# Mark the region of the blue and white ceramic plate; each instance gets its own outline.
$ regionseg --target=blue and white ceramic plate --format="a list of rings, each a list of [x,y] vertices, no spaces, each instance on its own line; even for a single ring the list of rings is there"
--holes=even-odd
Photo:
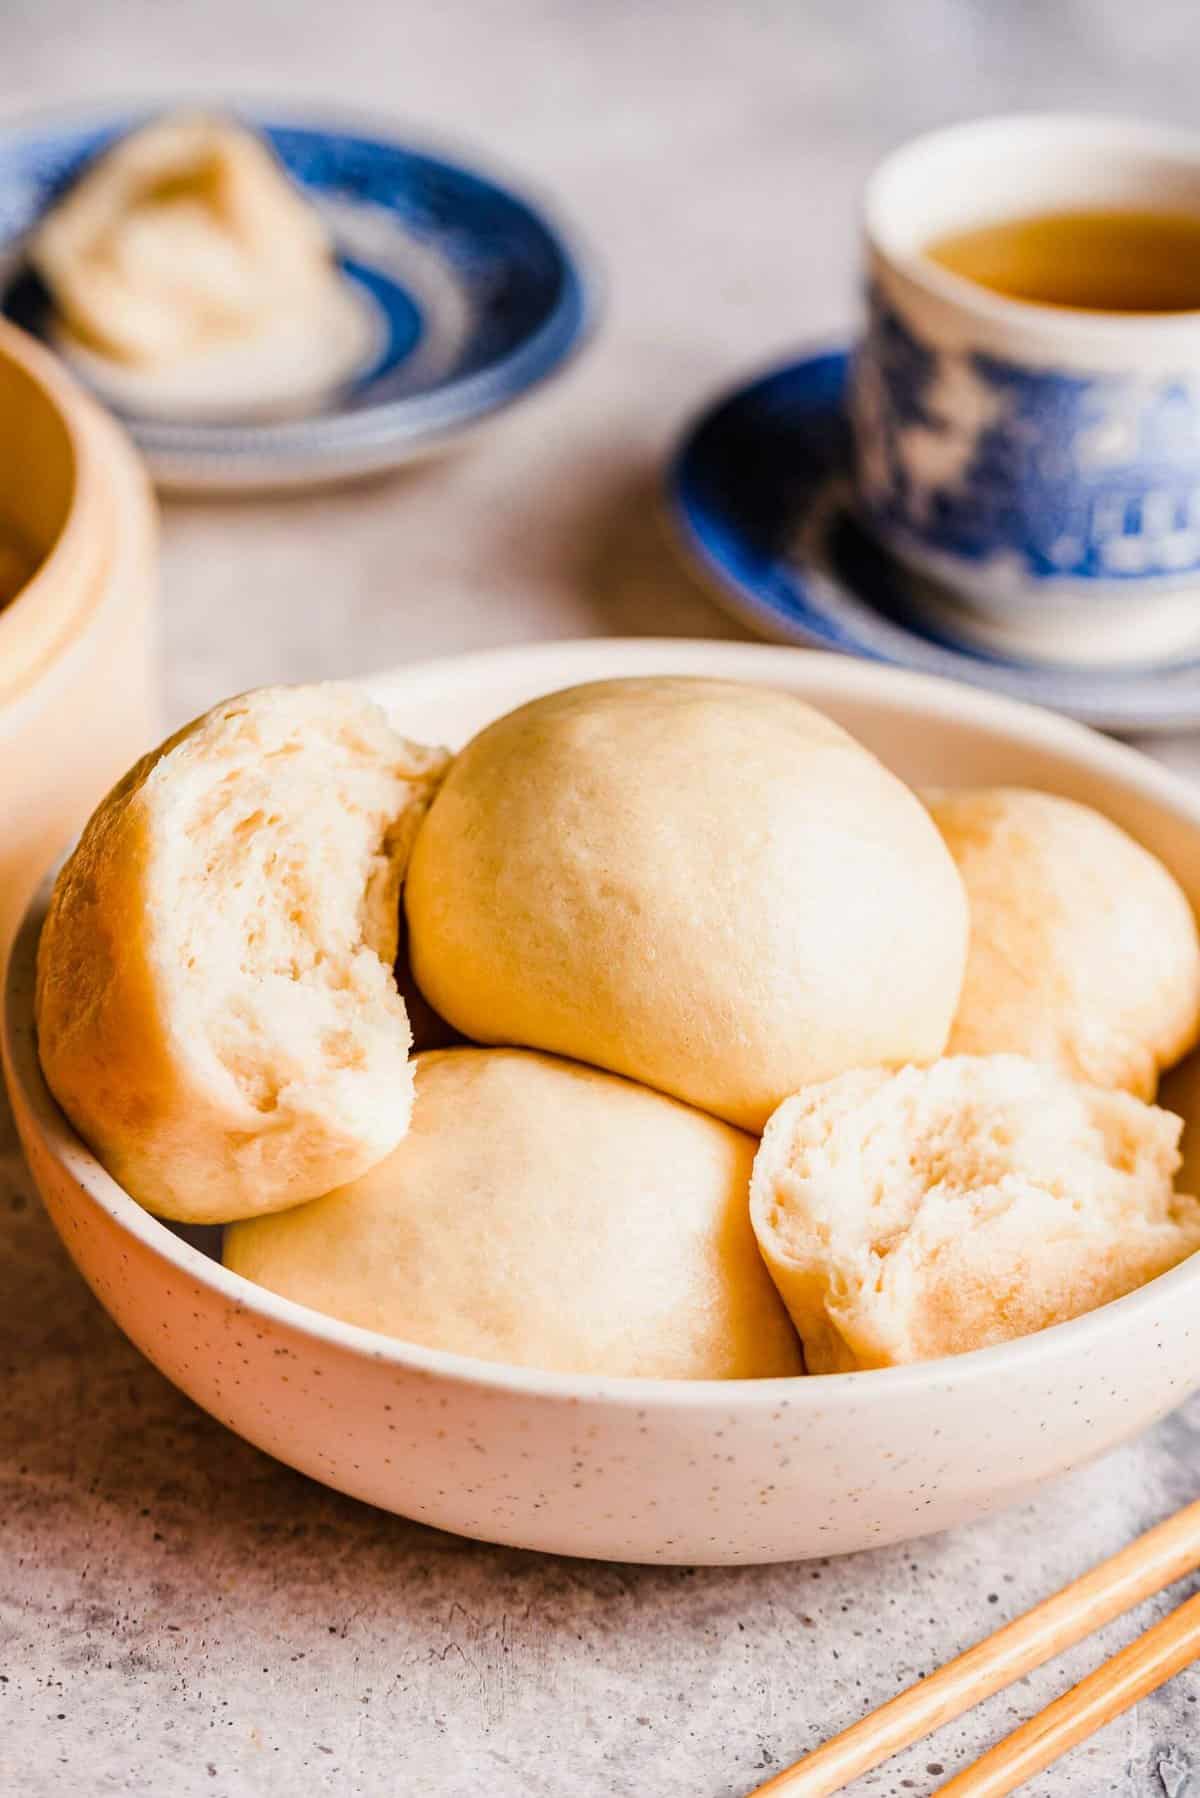
[[[914,606],[911,580],[855,520],[849,481],[849,431],[844,409],[847,353],[826,350],[774,370],[718,401],[688,432],[669,474],[669,500],[685,546],[726,608],[763,636],[782,642],[813,644],[968,682],[1063,712],[1101,728],[1132,733],[1168,732],[1200,725],[1200,659],[1154,668],[1091,671],[1030,665],[967,649],[935,631]]]
[[[125,417],[156,478],[167,486],[224,490],[303,485],[382,471],[424,455],[518,399],[559,369],[586,336],[595,311],[595,291],[577,252],[545,211],[496,177],[362,123],[291,115],[286,107],[205,101],[205,109],[231,113],[263,135],[328,222],[340,251],[343,269],[375,319],[369,366],[303,416],[230,423]],[[27,329],[44,336],[50,324],[47,297],[28,266],[23,249],[28,233],[60,190],[107,144],[174,106],[64,113],[0,126],[0,308]]]

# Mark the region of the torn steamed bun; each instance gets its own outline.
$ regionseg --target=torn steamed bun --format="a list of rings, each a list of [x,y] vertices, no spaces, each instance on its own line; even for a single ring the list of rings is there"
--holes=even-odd
[[[446,766],[446,755],[399,737],[381,710],[351,685],[331,684],[255,691],[217,706],[138,763],[97,809],[57,881],[39,946],[36,1005],[40,1058],[49,1086],[68,1117],[115,1178],[150,1211],[180,1221],[221,1222],[268,1212],[310,1199],[361,1174],[393,1149],[407,1127],[411,1096],[408,1018],[392,972],[397,947],[400,887],[414,835]]]
[[[1200,1248],[1200,1201],[1173,1193],[1181,1121],[1124,1093],[1084,1085],[1019,1056],[945,1058],[928,1067],[852,1072],[797,1092],[772,1117],[757,1154],[751,1188],[751,1216],[761,1251],[800,1335],[810,1373],[830,1373],[918,1362],[1003,1342],[1085,1313],[1141,1285]]]

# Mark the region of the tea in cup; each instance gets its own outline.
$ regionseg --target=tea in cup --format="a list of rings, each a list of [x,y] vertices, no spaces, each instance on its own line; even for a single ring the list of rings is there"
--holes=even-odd
[[[989,652],[1098,666],[1164,660],[1200,646],[1200,136],[1144,124],[1054,116],[988,120],[939,131],[896,152],[876,172],[866,196],[868,322],[854,359],[852,397],[857,499],[871,529],[914,575],[913,601],[943,633]]]

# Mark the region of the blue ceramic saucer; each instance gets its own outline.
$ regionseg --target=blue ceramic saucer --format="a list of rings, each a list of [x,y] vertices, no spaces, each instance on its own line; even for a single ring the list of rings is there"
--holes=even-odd
[[[844,406],[848,356],[826,350],[778,368],[719,400],[688,432],[669,473],[669,499],[684,545],[725,607],[760,634],[774,640],[830,648],[974,684],[1063,712],[1101,728],[1130,733],[1170,732],[1200,725],[1200,662],[1194,658],[1165,667],[1098,671],[1031,665],[969,649],[939,634],[917,613],[909,575],[858,524],[850,502],[849,431]]]
[[[260,422],[189,422],[128,416],[124,419],[156,478],[166,485],[223,490],[300,485],[381,471],[427,454],[517,399],[558,370],[587,334],[595,312],[595,293],[577,253],[545,211],[498,178],[361,122],[291,114],[285,106],[205,101],[203,109],[231,113],[265,137],[330,225],[346,273],[375,317],[375,346],[368,368],[305,415]],[[0,306],[9,317],[40,336],[48,326],[48,299],[24,258],[24,239],[55,196],[103,147],[154,116],[176,108],[173,103],[139,108],[61,112],[0,127]]]

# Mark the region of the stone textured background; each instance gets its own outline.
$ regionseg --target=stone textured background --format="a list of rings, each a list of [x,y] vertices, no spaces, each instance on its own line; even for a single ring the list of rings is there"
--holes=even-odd
[[[355,672],[442,650],[592,633],[735,634],[671,555],[658,510],[657,471],[682,421],[713,389],[805,340],[846,332],[854,314],[855,196],[885,148],[929,124],[992,109],[1080,106],[1194,120],[1200,24],[1193,0],[878,0],[742,0],[736,4],[441,0],[423,7],[391,0],[209,0],[202,6],[159,0],[0,0],[0,95],[9,101],[190,90],[308,95],[383,109],[493,151],[557,197],[604,264],[610,292],[602,335],[566,377],[453,461],[333,496],[249,504],[173,503],[165,519],[168,704],[174,720],[250,683]],[[123,1342],[71,1271],[33,1197],[0,1099],[0,1792],[30,1798],[242,1798],[336,1793],[341,1798],[735,1798],[775,1768],[1195,1494],[1200,1467],[1200,1408],[1190,1407],[1152,1435],[996,1522],[850,1561],[758,1570],[648,1570],[543,1559],[443,1537],[339,1498],[270,1462],[194,1410]],[[1037,1798],[1200,1798],[1200,1676],[1193,1671],[1028,1788]],[[921,1794],[1132,1633],[1121,1625],[861,1783],[864,1794]],[[1175,765],[1200,773],[1196,745],[1183,739],[1159,747]]]

